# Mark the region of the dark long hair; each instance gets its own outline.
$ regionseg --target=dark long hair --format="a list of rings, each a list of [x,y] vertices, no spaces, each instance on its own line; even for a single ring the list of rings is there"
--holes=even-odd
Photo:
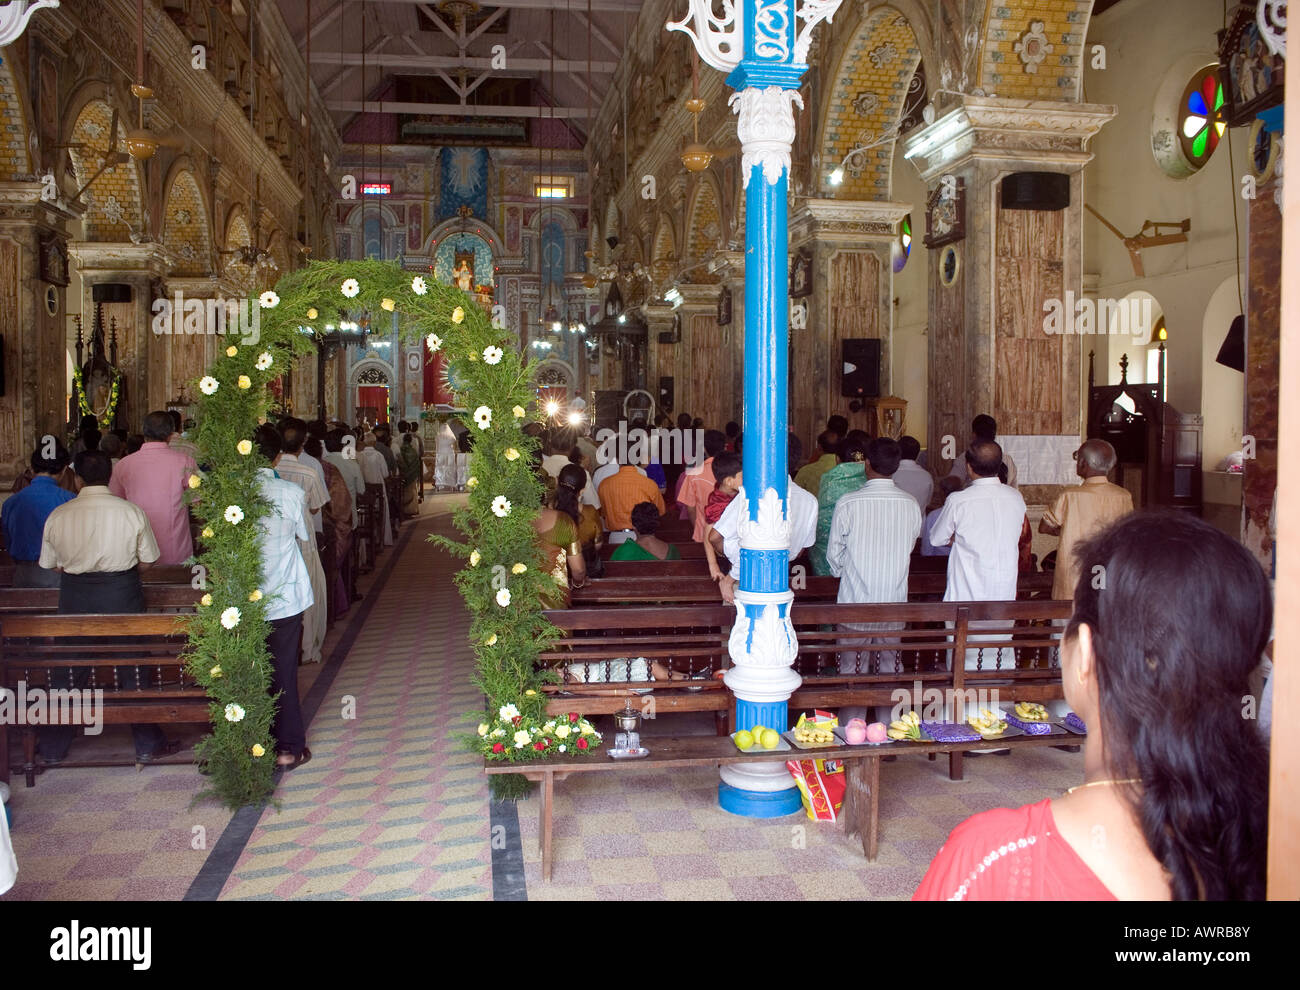
[[[1066,637],[1074,637],[1082,623],[1093,631],[1100,710],[1107,745],[1108,775],[1115,779],[1140,778],[1142,787],[1122,791],[1136,810],[1148,847],[1168,872],[1174,899],[1237,900],[1265,898],[1269,756],[1257,722],[1243,716],[1248,677],[1257,666],[1273,625],[1270,589],[1262,569],[1242,545],[1205,522],[1166,510],[1133,514],[1077,547],[1081,569]]]
[[[575,523],[579,522],[581,509],[579,500],[581,493],[587,482],[587,474],[580,466],[571,463],[562,468],[557,478],[554,500],[554,508],[569,515]]]

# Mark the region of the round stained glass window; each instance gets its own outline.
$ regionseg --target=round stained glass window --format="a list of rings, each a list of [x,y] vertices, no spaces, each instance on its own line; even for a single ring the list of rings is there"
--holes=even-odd
[[[1184,156],[1193,169],[1201,169],[1217,148],[1227,126],[1223,118],[1225,98],[1216,63],[1200,69],[1186,87],[1180,104],[1179,125],[1179,141]]]

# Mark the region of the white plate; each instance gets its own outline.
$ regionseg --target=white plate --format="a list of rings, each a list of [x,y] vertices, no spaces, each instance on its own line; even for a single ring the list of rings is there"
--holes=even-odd
[[[747,754],[757,754],[787,752],[791,750],[790,744],[782,737],[775,748],[771,749],[765,749],[760,744],[756,743],[748,749],[742,749],[737,746],[739,752]],[[731,737],[734,745],[736,733],[732,733]]]

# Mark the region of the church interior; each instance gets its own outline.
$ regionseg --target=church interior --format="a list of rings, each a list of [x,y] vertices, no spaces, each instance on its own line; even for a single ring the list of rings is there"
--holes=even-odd
[[[259,801],[234,808],[206,738],[226,701],[181,664],[164,727],[180,749],[146,762],[132,756],[124,713],[50,763],[12,707],[0,726],[11,885],[0,901],[499,900],[908,900],[932,890],[947,836],[973,815],[1054,799],[1079,783],[1117,784],[1067,724],[1051,746],[1029,729],[998,759],[940,744],[924,761],[890,733],[886,757],[848,751],[735,764],[732,734],[817,720],[850,696],[868,715],[904,677],[835,658],[843,629],[905,629],[894,653],[927,686],[991,685],[1018,707],[1076,703],[1078,597],[1053,593],[1052,562],[1067,566],[1061,514],[1094,442],[1111,453],[1100,473],[1139,519],[1170,519],[1254,562],[1270,617],[1240,702],[1260,748],[1259,883],[1200,888],[1207,899],[1300,897],[1300,681],[1283,644],[1300,640],[1299,575],[1284,546],[1299,539],[1300,465],[1280,456],[1288,430],[1300,430],[1300,362],[1283,329],[1300,321],[1296,185],[1284,186],[1285,2],[1214,0],[19,0],[0,9],[0,487],[15,500],[59,446],[69,478],[95,443],[117,461],[154,440],[149,415],[166,411],[195,465],[190,488],[226,483],[208,444],[233,393],[221,369],[266,345],[251,457],[264,425],[310,424],[308,446],[413,458],[358,489],[337,545],[320,543],[319,642],[294,672],[306,736]],[[555,514],[568,464],[606,435],[657,428],[725,437],[741,485],[734,603],[706,573],[726,535],[681,500],[700,461],[622,455],[609,476],[659,484],[661,523],[612,522],[608,503],[560,601],[513,586],[539,632],[522,679],[546,750],[552,737],[646,745],[644,766],[584,755],[600,773],[567,770],[486,747],[508,700],[488,674],[501,588],[454,542],[512,509]],[[848,461],[860,435],[870,480],[899,456],[929,477],[920,550],[903,549],[902,597],[848,597],[850,562],[818,570],[793,541],[794,485],[808,489],[834,545],[842,511],[816,479]],[[980,444],[996,446],[1006,484],[1024,502],[1019,585],[994,609],[957,609],[954,556],[923,557],[945,493],[981,483]],[[61,591],[0,586],[0,669],[11,696],[38,667],[43,623],[68,609],[68,572]],[[148,612],[204,621],[202,569],[228,567],[203,510],[190,505],[194,554],[140,570]],[[1006,625],[1013,672],[960,659],[980,622]],[[464,299],[437,333],[414,332],[403,306]],[[791,651],[758,655],[753,639],[779,599]],[[675,547],[637,571],[607,544],[656,540]],[[275,338],[315,279],[334,294]],[[498,344],[457,358],[449,342],[471,325]],[[1085,857],[1106,896],[1146,898]],[[361,307],[380,271],[406,294]],[[27,564],[7,526],[1,583]],[[469,398],[503,368],[515,375],[494,400]],[[333,284],[353,272],[363,295],[350,305]],[[1175,601],[1184,592],[1147,580],[1142,595]]]

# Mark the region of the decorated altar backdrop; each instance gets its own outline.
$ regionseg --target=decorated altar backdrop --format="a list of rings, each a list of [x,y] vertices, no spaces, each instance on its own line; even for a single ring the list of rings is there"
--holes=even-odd
[[[380,421],[388,419],[389,403],[389,391],[386,386],[376,385],[359,385],[357,393],[357,409],[378,409]]]
[[[475,286],[482,284],[494,285],[494,262],[490,247],[483,238],[471,232],[458,232],[447,236],[437,245],[434,264],[434,276],[437,281],[445,285],[454,285],[455,255],[459,252],[472,252],[474,257],[473,268],[473,282]]]

